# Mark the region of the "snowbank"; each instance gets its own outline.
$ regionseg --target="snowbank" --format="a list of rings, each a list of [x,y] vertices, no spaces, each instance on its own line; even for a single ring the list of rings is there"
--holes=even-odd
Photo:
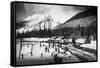
[[[96,41],[91,41],[91,43],[89,44],[85,44],[79,45],[82,47],[88,48],[91,49],[95,49],[96,51]]]

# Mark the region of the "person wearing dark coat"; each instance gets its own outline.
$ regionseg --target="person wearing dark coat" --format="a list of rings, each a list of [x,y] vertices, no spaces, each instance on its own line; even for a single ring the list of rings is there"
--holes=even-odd
[[[74,37],[73,36],[72,41],[73,45],[76,45],[76,42]]]

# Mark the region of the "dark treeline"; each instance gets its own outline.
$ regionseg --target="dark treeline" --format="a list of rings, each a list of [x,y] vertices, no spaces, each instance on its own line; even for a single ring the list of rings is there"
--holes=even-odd
[[[16,36],[16,38],[23,38],[36,37],[43,37],[41,38],[46,37],[50,37],[54,35],[52,34],[50,29],[48,30],[41,30],[37,31],[35,30],[30,32],[28,31],[25,33],[20,33],[22,34],[18,33]]]
[[[95,25],[97,24],[92,23],[94,24],[89,25],[91,26],[85,27],[80,27],[80,26],[79,24],[77,28],[69,27],[64,28],[60,29],[62,28],[53,30],[47,29],[49,30],[44,29],[46,30],[33,31],[29,32],[27,31],[26,33],[22,33],[22,34],[19,33],[15,36],[18,38],[23,38],[36,37],[42,37],[40,38],[46,37],[59,36],[69,37],[73,35],[74,37],[77,36],[92,36],[96,39],[97,39],[96,35],[97,37],[96,33],[97,35],[97,27]]]

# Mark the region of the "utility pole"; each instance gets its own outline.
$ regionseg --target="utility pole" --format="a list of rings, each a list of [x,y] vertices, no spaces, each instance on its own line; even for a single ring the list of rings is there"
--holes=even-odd
[[[20,41],[21,43],[19,53],[19,59],[20,59],[22,47],[22,38]]]

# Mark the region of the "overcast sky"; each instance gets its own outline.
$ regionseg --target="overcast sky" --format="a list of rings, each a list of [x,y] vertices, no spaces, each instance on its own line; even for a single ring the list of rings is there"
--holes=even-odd
[[[22,22],[23,21],[28,17],[30,17],[36,14],[46,14],[47,13],[51,15],[55,21],[60,21],[58,22],[62,23],[69,19],[78,13],[81,12],[86,11],[84,10],[88,9],[88,7],[84,7],[74,6],[70,6],[56,5],[52,5],[40,4],[36,4],[22,3],[17,3],[16,6],[16,10],[17,8],[16,13],[16,17],[17,15],[16,20],[18,22]]]

